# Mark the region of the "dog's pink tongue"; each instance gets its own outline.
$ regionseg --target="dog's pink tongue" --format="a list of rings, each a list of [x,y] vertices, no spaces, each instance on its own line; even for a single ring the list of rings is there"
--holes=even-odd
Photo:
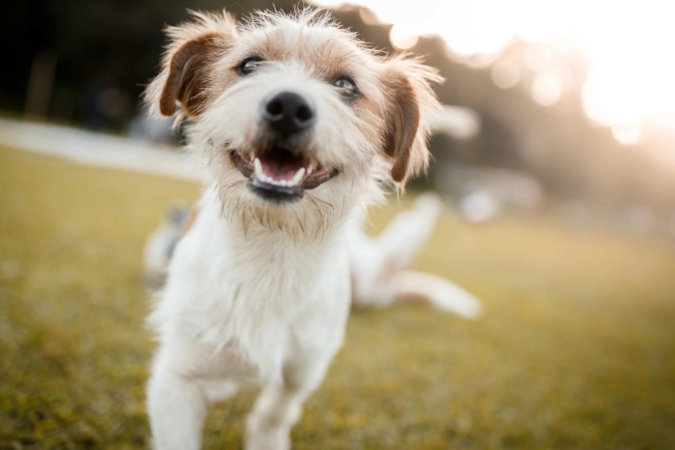
[[[275,152],[269,152],[259,157],[264,174],[276,180],[291,180],[299,169],[304,167],[304,158],[292,155],[291,153],[283,151],[279,151]]]

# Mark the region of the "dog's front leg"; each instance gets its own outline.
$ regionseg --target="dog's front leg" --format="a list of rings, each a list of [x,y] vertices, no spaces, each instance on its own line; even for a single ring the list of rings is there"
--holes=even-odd
[[[206,413],[206,403],[204,395],[200,386],[195,380],[191,380],[176,373],[160,356],[155,365],[148,387],[148,409],[153,438],[153,449],[158,450],[198,450],[201,445],[202,426]]]
[[[286,450],[290,448],[290,430],[300,417],[303,401],[320,385],[330,361],[322,358],[315,360],[305,360],[301,363],[290,365],[284,369],[284,378],[282,383],[270,384],[263,390],[247,420],[246,450]]]

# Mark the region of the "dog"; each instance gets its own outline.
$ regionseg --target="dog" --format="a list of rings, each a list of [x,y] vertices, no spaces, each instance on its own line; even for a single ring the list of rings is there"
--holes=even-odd
[[[205,188],[186,231],[173,250],[166,283],[149,318],[159,342],[147,388],[147,402],[154,449],[198,449],[207,405],[229,399],[243,383],[257,383],[264,387],[246,422],[246,449],[289,449],[291,428],[299,419],[303,402],[320,384],[331,360],[342,343],[352,297],[373,295],[384,303],[422,280],[413,275],[393,289],[385,289],[388,278],[366,276],[361,284],[351,282],[354,268],[368,273],[368,260],[383,267],[391,258],[379,258],[378,246],[357,231],[368,207],[382,202],[387,189],[401,192],[409,178],[425,170],[429,159],[426,143],[430,121],[440,106],[429,84],[442,81],[436,71],[405,55],[387,57],[369,47],[321,10],[307,9],[289,14],[261,11],[239,24],[229,13],[193,13],[193,21],[167,29],[169,43],[158,75],[147,87],[146,98],[154,112],[186,121],[187,148],[204,174]],[[388,271],[399,269],[406,256]],[[360,235],[363,246],[354,250]]]

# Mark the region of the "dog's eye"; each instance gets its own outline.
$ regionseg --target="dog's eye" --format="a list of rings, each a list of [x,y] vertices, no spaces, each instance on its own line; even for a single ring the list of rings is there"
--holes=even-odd
[[[239,65],[238,69],[241,75],[247,75],[251,73],[257,69],[262,63],[262,59],[258,57],[251,57],[246,59]]]
[[[353,98],[357,95],[358,91],[355,82],[349,77],[345,75],[339,77],[335,80],[333,84],[340,89],[340,92],[345,98],[349,99]]]

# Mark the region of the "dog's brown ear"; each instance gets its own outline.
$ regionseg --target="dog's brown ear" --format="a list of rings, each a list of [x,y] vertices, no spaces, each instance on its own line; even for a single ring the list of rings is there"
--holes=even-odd
[[[145,99],[151,106],[153,111],[158,111],[161,115],[170,116],[176,112],[176,103],[182,107],[182,114],[189,116],[197,116],[203,111],[209,100],[208,90],[211,80],[211,74],[218,57],[230,46],[237,33],[235,19],[223,10],[222,13],[212,14],[190,12],[195,20],[175,27],[167,27],[166,32],[169,42],[163,59],[161,72],[149,85],[145,94]]]
[[[408,59],[403,55],[385,62],[385,69],[383,82],[389,99],[386,114],[386,133],[384,141],[384,152],[393,159],[391,174],[393,180],[404,185],[408,178],[426,170],[428,165],[429,155],[427,147],[427,139],[429,132],[429,122],[440,106],[430,86],[430,82],[439,82],[443,80],[435,70],[422,64],[416,59]]]

